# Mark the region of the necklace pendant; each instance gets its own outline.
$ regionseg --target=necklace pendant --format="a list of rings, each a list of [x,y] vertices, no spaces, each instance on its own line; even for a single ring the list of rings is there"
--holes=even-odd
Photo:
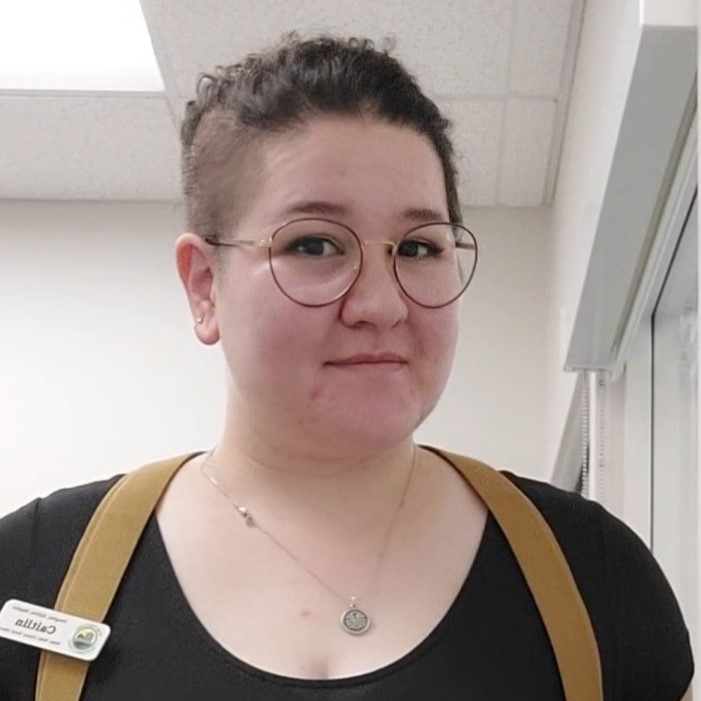
[[[341,617],[340,622],[342,629],[347,633],[353,635],[361,635],[367,632],[371,626],[371,621],[369,617],[364,611],[357,607],[353,598],[350,603],[350,607],[344,611]]]

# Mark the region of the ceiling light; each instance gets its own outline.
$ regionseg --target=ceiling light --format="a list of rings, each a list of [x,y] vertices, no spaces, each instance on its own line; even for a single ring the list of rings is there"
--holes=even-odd
[[[23,0],[22,2],[4,3],[0,13],[0,89],[22,90],[139,91],[163,91],[164,87],[139,0]]]

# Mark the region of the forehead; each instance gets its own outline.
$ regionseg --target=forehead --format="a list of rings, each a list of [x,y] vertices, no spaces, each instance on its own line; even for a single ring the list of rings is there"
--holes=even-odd
[[[258,152],[261,168],[259,184],[249,212],[255,220],[272,223],[281,222],[302,202],[321,201],[339,204],[339,210],[359,216],[388,216],[412,209],[436,210],[447,219],[446,191],[442,166],[434,146],[427,137],[410,128],[363,117],[322,117],[307,122],[299,130],[263,139]]]

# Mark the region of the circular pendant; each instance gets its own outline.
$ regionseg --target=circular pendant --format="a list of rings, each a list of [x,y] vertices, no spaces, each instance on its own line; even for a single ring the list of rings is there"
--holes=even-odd
[[[341,617],[340,622],[341,626],[345,632],[354,635],[361,635],[368,631],[371,625],[370,617],[363,611],[352,604],[351,607],[344,611]]]

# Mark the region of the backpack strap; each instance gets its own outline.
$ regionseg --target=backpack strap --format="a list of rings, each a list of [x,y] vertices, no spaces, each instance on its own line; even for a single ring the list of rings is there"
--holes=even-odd
[[[427,446],[422,446],[455,466],[485,503],[506,537],[531,591],[553,647],[567,701],[603,701],[602,673],[598,648],[589,616],[565,557],[550,527],[533,503],[507,478],[492,468],[478,461]]]
[[[109,490],[96,509],[79,543],[61,587],[54,609],[100,622],[104,620],[144,528],[172,477],[183,464],[198,452],[145,466],[124,476]],[[35,701],[78,701],[87,675],[89,662],[43,650],[40,657],[36,684]]]
[[[536,602],[554,651],[567,701],[603,701],[602,681],[599,654],[590,620],[566,560],[549,526],[530,500],[504,476],[483,463],[427,446],[421,446],[443,458],[455,467],[482,498],[507,538]],[[144,528],[170,480],[182,465],[198,453],[194,453],[146,466],[124,476],[105,496],[93,515],[77,548],[55,604],[56,609],[97,621],[104,620]],[[79,701],[90,663],[42,650],[38,672],[35,701]]]

